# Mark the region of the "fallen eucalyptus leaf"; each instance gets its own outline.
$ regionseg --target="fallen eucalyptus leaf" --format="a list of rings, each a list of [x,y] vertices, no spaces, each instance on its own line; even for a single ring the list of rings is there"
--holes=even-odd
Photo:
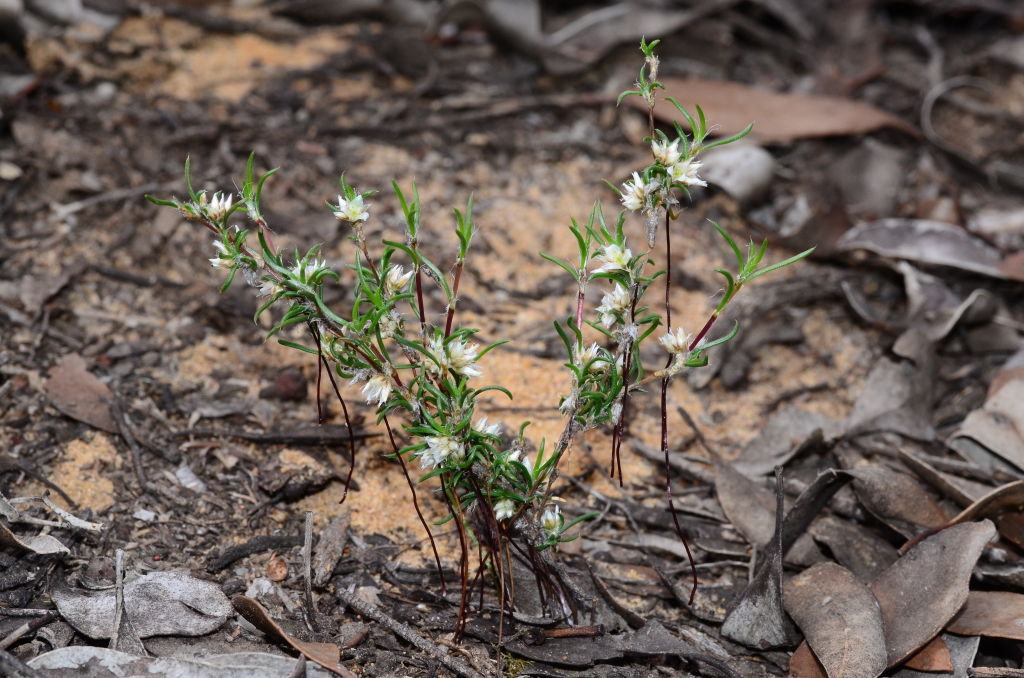
[[[910,453],[905,448],[899,448],[900,460],[907,466],[919,477],[924,480],[947,497],[962,507],[967,507],[989,492],[991,488],[982,484],[939,471],[933,467],[925,460]]]
[[[1016,640],[1024,640],[1024,595],[1005,591],[970,591],[967,601],[947,627],[947,631],[960,635],[1006,638]]]
[[[899,337],[893,347],[893,352],[905,359],[897,363],[884,356],[872,367],[847,422],[847,435],[881,431],[892,431],[918,440],[931,441],[935,433],[931,422],[936,368],[936,359],[932,343],[921,330],[912,327]]]
[[[217,584],[200,580],[180,572],[153,572],[128,582],[124,588],[125,605],[128,615],[140,638],[162,635],[201,636],[211,633],[220,627],[233,613],[230,603]],[[90,591],[65,588],[54,588],[53,599],[62,617],[79,632],[94,639],[110,639],[115,617],[115,594],[114,590]]]
[[[925,539],[913,547],[891,567],[876,578],[870,586],[881,608],[889,668],[898,665],[937,635],[967,600],[969,583],[972,570],[986,544],[996,536],[996,530],[991,521],[955,525]]]
[[[911,538],[926,528],[936,528],[947,524],[949,519],[941,509],[914,480],[903,474],[883,467],[860,467],[848,471],[854,478],[854,489],[863,506],[874,516],[907,538]]]
[[[861,581],[867,584],[898,560],[899,554],[895,548],[883,539],[859,524],[833,516],[825,516],[812,523],[809,529],[811,534],[816,541],[828,547],[836,561],[849,570]]]
[[[820,431],[823,439],[827,441],[835,439],[845,431],[845,424],[841,421],[836,421],[822,415],[791,406],[781,410],[769,419],[761,429],[756,437],[747,444],[740,455],[733,464],[734,468],[742,474],[753,477],[768,474],[776,465],[784,465],[797,455],[812,438],[816,430]]]
[[[806,640],[803,640],[790,658],[789,667],[789,678],[829,678],[824,667],[811,649]]]
[[[724,460],[715,460],[715,489],[720,504],[725,515],[747,541],[754,546],[762,548],[771,541],[775,529],[774,500],[772,493],[745,476]]]
[[[893,678],[967,678],[969,668],[973,665],[980,641],[980,636],[960,636],[945,632],[937,637],[942,638],[949,650],[950,658],[953,668],[947,672],[924,672],[904,667],[894,674]]]
[[[288,645],[322,667],[344,678],[353,678],[352,674],[340,663],[340,648],[333,643],[308,642],[297,639],[289,635],[272,619],[264,608],[256,601],[243,595],[236,595],[231,602],[232,607],[249,622],[275,642]]]
[[[795,576],[784,585],[783,594],[785,609],[798,625],[830,678],[876,678],[886,669],[887,661],[881,612],[872,592],[848,570],[834,563],[820,563]]]
[[[842,251],[867,250],[885,257],[908,260],[926,264],[947,266],[1000,279],[1019,279],[1009,270],[1005,271],[1001,268],[1002,258],[999,251],[982,240],[969,234],[961,227],[944,222],[910,219],[891,218],[877,220],[854,227],[839,240],[838,249]]]
[[[24,550],[41,555],[69,554],[70,550],[54,537],[50,535],[43,535],[21,538],[15,535],[7,526],[0,522],[0,546]]]
[[[46,676],[54,678],[123,678],[127,676],[145,676],[152,678],[245,678],[253,676],[264,678],[291,678],[296,675],[296,659],[258,652],[245,652],[212,656],[201,659],[166,657],[140,657],[101,647],[81,646],[70,646],[48,652],[32,659],[27,663],[33,668],[46,671]],[[330,674],[313,665],[307,665],[305,678],[329,678]]]
[[[753,119],[756,123],[750,137],[764,142],[783,143],[802,138],[864,134],[887,126],[918,137],[917,130],[902,120],[872,106],[845,98],[776,93],[733,82],[707,80],[696,78],[686,80],[661,78],[665,89],[664,96],[674,98],[692,113],[698,103],[707,117],[716,121],[716,131],[725,137],[742,132]],[[687,122],[674,106],[663,104],[655,108],[655,117],[666,122],[677,121],[686,128]],[[622,102],[646,111],[646,104],[638,97],[628,97]]]
[[[938,635],[903,664],[905,668],[932,673],[942,673],[951,672],[954,668],[949,647],[945,642],[942,635]]]
[[[104,383],[86,369],[86,362],[80,355],[72,353],[65,356],[50,370],[50,377],[45,385],[46,395],[57,410],[72,418],[109,433],[120,433],[110,411],[111,391]]]
[[[783,482],[781,467],[776,467],[776,508],[774,534],[759,570],[751,583],[730,609],[721,628],[721,634],[725,637],[748,646],[765,649],[791,644],[792,628],[783,611],[782,588],[783,524],[784,505]]]
[[[1024,469],[1024,440],[1020,432],[1024,430],[1024,379],[1012,378],[988,397],[983,407],[968,414],[961,426],[950,438],[949,445],[969,459],[989,470],[998,465],[1018,473]]]

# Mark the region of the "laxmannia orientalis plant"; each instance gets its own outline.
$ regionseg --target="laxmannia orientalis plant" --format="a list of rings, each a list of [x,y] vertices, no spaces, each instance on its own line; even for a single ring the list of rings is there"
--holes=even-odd
[[[676,123],[673,137],[654,127],[658,64],[654,46],[641,41],[645,60],[634,90],[621,94],[642,96],[649,110],[652,162],[618,190],[624,208],[610,226],[597,204],[582,227],[575,219],[569,228],[578,245],[578,258],[568,261],[540,254],[572,275],[578,287],[575,315],[553,323],[566,347],[572,388],[559,402],[567,424],[552,448],[542,441],[533,461],[526,452],[524,422],[511,444],[502,445],[501,426],[475,414],[480,396],[490,390],[513,396],[501,385],[484,385],[479,360],[503,341],[483,348],[472,340],[478,330],[455,323],[461,276],[475,231],[472,197],[464,212],[454,210],[458,245],[450,277],[421,250],[421,203],[414,181],[409,195],[392,182],[405,218],[404,240],[383,240],[378,254],[370,251],[364,229],[370,207],[365,201],[374,191],[358,192],[342,179],[338,204],[327,204],[338,219],[349,224],[356,249],[350,266],[356,277],[353,306],[342,314],[323,301],[324,282],[340,277],[320,256],[319,246],[291,256],[275,247],[261,208],[261,190],[274,169],[256,179],[251,155],[237,203],[228,194],[193,191],[188,160],[184,168],[189,199],[149,200],[175,209],[215,234],[213,266],[227,270],[225,291],[239,271],[265,301],[256,313],[257,318],[274,304],[287,309],[269,336],[297,323],[308,327],[313,346],[277,339],[281,344],[316,355],[321,374],[326,371],[349,423],[348,408],[337,387],[336,376],[358,385],[388,431],[394,456],[409,481],[413,505],[434,547],[428,524],[420,511],[407,465],[416,460],[426,472],[419,481],[437,477],[449,514],[438,524],[454,520],[461,543],[460,623],[468,610],[471,538],[484,547],[476,577],[489,570],[498,584],[503,607],[512,608],[508,579],[510,548],[521,555],[569,619],[578,606],[590,603],[551,553],[574,524],[598,515],[589,514],[567,523],[550,494],[562,459],[582,432],[599,425],[612,427],[611,471],[622,483],[620,452],[631,393],[658,379],[661,383],[661,445],[666,454],[666,490],[672,503],[667,464],[667,385],[682,369],[706,366],[708,349],[734,337],[739,327],[713,342],[707,334],[722,311],[748,281],[806,256],[809,251],[775,265],[759,269],[767,243],[744,252],[724,230],[713,224],[736,254],[738,271],[719,270],[727,283],[722,299],[702,329],[693,336],[673,324],[669,304],[670,272],[656,269],[651,256],[662,219],[665,223],[666,260],[671,262],[670,221],[679,217],[682,199],[692,185],[706,185],[699,177],[699,152],[743,137],[751,128],[732,138],[707,143],[709,129],[699,106],[696,119],[670,97],[691,128],[691,137]],[[655,334],[668,355],[664,368],[646,376],[640,360],[641,344]],[[429,282],[441,289],[448,305],[442,322],[434,323],[425,312],[424,287]],[[644,216],[646,248],[633,255],[624,228],[628,211]],[[643,299],[656,279],[664,276],[664,316],[651,310]],[[596,310],[587,309],[588,287],[597,280],[609,283]],[[390,418],[399,417],[412,444],[398,448]],[[243,212],[252,224],[251,230],[228,224],[234,212]],[[601,342],[585,342],[586,325],[601,335]]]

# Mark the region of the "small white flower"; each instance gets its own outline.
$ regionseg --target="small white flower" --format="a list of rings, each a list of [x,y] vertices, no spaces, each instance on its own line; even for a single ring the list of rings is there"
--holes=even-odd
[[[638,172],[633,172],[633,180],[623,184],[622,198],[622,202],[625,207],[632,211],[643,209],[646,205],[650,196],[658,189],[660,183],[656,178],[646,183],[641,177]]]
[[[617,270],[626,270],[629,265],[629,261],[632,257],[631,250],[627,249],[624,250],[619,246],[615,244],[610,244],[603,248],[602,252],[594,257],[597,261],[604,262],[602,266],[594,271],[596,273]]]
[[[228,269],[232,269],[235,265],[235,261],[232,259],[227,259],[220,257],[209,259],[213,267]]]
[[[522,463],[526,467],[531,476],[533,475],[533,468],[532,463],[526,452],[516,449],[508,457],[509,461]]]
[[[392,309],[390,312],[381,316],[379,324],[380,333],[382,338],[393,338],[401,329],[402,318],[399,313]]]
[[[684,355],[689,352],[689,343],[690,335],[681,327],[677,327],[674,332],[665,333],[659,340],[662,345],[670,354],[677,355]]]
[[[552,535],[558,533],[562,526],[564,520],[561,515],[558,505],[549,505],[545,511],[541,518],[541,525],[545,531]]]
[[[631,304],[632,300],[628,290],[619,283],[617,281],[613,290],[604,294],[602,301],[602,305],[597,308],[602,325],[609,328],[615,324],[618,320],[617,314],[620,316],[628,310]]]
[[[427,449],[421,452],[421,462],[424,469],[436,467],[444,463],[449,457],[460,462],[465,456],[464,444],[459,440],[446,436],[436,436],[434,437],[425,437],[424,440],[428,445]]]
[[[338,197],[339,203],[335,215],[337,219],[355,223],[359,221],[366,221],[369,217],[368,210],[369,204],[364,205],[363,199],[361,195],[357,195],[349,201],[345,199],[340,194]]]
[[[475,364],[477,357],[478,345],[457,340],[448,343],[448,354],[450,369],[454,372],[469,378],[482,376],[483,372]]]
[[[609,366],[608,361],[601,357],[600,358],[599,345],[595,342],[587,349],[583,353],[580,358],[578,367],[583,367],[589,365],[588,372],[593,373],[606,371]]]
[[[327,263],[318,257],[306,262],[304,266],[301,261],[296,263],[290,270],[294,278],[298,280],[308,280],[321,270],[328,267]]]
[[[388,297],[392,297],[403,291],[414,274],[413,270],[406,272],[403,271],[403,266],[397,265],[390,268],[385,279],[385,289]]]
[[[204,205],[206,216],[213,221],[220,221],[227,213],[232,206],[233,202],[230,196],[226,194],[221,193],[214,195],[208,205]],[[200,201],[205,203],[205,193]]]
[[[258,290],[257,296],[263,297],[264,296],[269,297],[273,296],[284,289],[277,281],[271,278],[264,278]]]
[[[696,172],[703,164],[694,162],[694,158],[691,158],[683,162],[672,165],[669,169],[670,178],[673,183],[677,183],[689,186],[692,185],[707,186],[707,183],[699,178]]]
[[[664,167],[668,168],[680,162],[681,158],[681,153],[679,149],[679,141],[678,139],[670,143],[666,141],[652,141],[652,150],[655,160]]]
[[[498,520],[503,520],[508,519],[514,516],[516,512],[516,508],[514,502],[510,499],[506,498],[495,502],[494,507],[495,518]]]
[[[378,374],[369,379],[365,386],[363,387],[362,392],[366,397],[367,404],[373,404],[375,400],[378,407],[384,405],[387,401],[393,389],[391,378],[387,376]]]
[[[488,418],[486,416],[476,421],[473,425],[473,429],[485,435],[495,436],[499,436],[502,428],[501,423],[497,422],[493,423],[488,423]]]
[[[560,411],[566,416],[570,415],[571,413],[575,411],[577,398],[575,392],[565,397],[565,398],[559,407]]]

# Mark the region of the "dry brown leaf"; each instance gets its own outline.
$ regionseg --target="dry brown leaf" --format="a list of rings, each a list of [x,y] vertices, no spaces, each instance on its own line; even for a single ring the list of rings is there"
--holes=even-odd
[[[904,667],[911,669],[926,672],[951,672],[954,668],[949,647],[940,635],[936,637],[904,663]]]
[[[1003,466],[1012,470],[1024,470],[1024,439],[1020,432],[1024,430],[1024,379],[1010,379],[997,391],[989,396],[982,408],[972,411],[949,440],[949,446],[983,467]]]
[[[987,492],[978,493],[981,485],[937,470],[924,460],[901,448],[899,452],[901,461],[920,478],[962,507],[968,507]]]
[[[968,678],[968,670],[973,664],[979,646],[980,636],[966,637],[944,632],[938,638],[942,639],[949,651],[952,668],[945,672],[940,673],[919,671],[905,666],[893,675],[894,678]]]
[[[801,138],[864,134],[885,127],[891,127],[916,137],[920,134],[912,125],[872,106],[843,98],[776,93],[753,88],[739,83],[698,79],[685,80],[666,78],[661,80],[665,87],[664,97],[673,97],[696,118],[695,104],[700,105],[708,120],[713,121],[717,132],[726,137],[742,132],[752,121],[754,126],[751,136],[763,142],[787,142]],[[674,106],[662,101],[655,109],[655,117],[665,121],[677,121],[685,127],[687,123]],[[640,97],[628,97],[623,101],[646,112],[646,103]]]
[[[69,549],[51,535],[44,535],[21,538],[16,535],[4,524],[0,521],[0,547],[15,548],[43,555],[59,554],[63,555],[70,553]]]
[[[948,524],[948,518],[942,510],[913,479],[901,473],[882,467],[862,467],[848,471],[854,478],[854,488],[860,501],[869,512],[906,537],[910,538],[922,531],[922,528],[936,528]]]
[[[321,666],[345,678],[354,678],[353,674],[340,664],[340,648],[332,643],[305,642],[295,638],[286,633],[269,615],[265,609],[257,601],[242,595],[236,595],[232,600],[232,605],[237,612],[275,642],[287,644]]]
[[[786,611],[793,617],[830,678],[876,678],[885,670],[887,663],[881,613],[871,591],[848,570],[834,563],[818,563],[785,583],[783,597]]]
[[[908,260],[928,264],[948,266],[1000,279],[1021,279],[1010,267],[1002,266],[1002,257],[998,250],[980,239],[969,234],[961,227],[944,222],[912,219],[890,218],[869,222],[855,227],[843,235],[836,247],[841,251],[867,250],[885,257]]]
[[[84,358],[77,354],[67,354],[50,371],[50,378],[45,384],[46,395],[57,410],[70,417],[110,433],[118,433],[118,429],[111,414],[109,405],[112,395],[110,389],[95,376],[87,370]]]
[[[898,560],[900,554],[893,546],[872,532],[856,523],[833,516],[826,516],[816,520],[808,529],[816,541],[828,547],[836,561],[849,570],[861,581],[867,584]]]
[[[971,591],[964,606],[946,628],[949,632],[961,635],[997,637],[1024,641],[1024,595],[1005,591]]]
[[[827,674],[823,666],[805,640],[799,645],[790,658],[789,667],[789,678],[828,678]]]
[[[881,607],[889,667],[898,665],[937,635],[965,602],[972,570],[986,544],[995,537],[996,531],[991,521],[955,525],[921,541],[892,566],[873,581],[870,587]]]
[[[775,529],[775,501],[771,492],[742,474],[727,462],[719,460],[715,464],[715,487],[718,499],[724,513],[729,520],[749,543],[759,548],[764,547],[771,539]]]

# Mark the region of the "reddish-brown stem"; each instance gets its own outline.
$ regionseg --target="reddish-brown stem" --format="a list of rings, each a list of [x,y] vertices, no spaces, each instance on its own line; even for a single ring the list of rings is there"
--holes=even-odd
[[[701,330],[690,344],[689,350],[694,350],[707,334],[719,316],[717,309],[711,316]]]
[[[326,358],[323,354],[321,337],[318,329],[314,323],[309,323],[309,328],[314,337],[317,346],[319,359],[317,392],[319,408],[320,388],[320,369],[325,367],[334,391],[342,407],[349,435],[350,459],[350,470],[346,479],[343,496],[338,504],[343,504],[346,499],[354,472],[355,460],[355,439],[346,402],[341,394]],[[320,422],[324,421],[320,415]]]
[[[460,280],[463,267],[463,259],[460,258],[456,265],[452,289],[452,298],[448,309],[445,330],[445,338],[448,338],[450,335],[457,303]]]
[[[674,507],[672,492],[668,440],[667,405],[667,393],[669,377],[662,378],[660,407],[661,423],[661,449],[665,457],[665,467],[666,491],[669,509],[672,516],[676,532],[684,546],[689,562],[693,578],[693,585],[688,605],[692,606],[698,583],[696,567],[689,546],[678,520]],[[671,319],[670,294],[672,279],[671,275],[672,267],[671,242],[671,214],[666,210],[666,270],[665,303],[667,330],[670,334],[672,328]],[[670,367],[674,356],[669,354],[666,368]]]
[[[585,295],[583,288],[581,287],[578,291],[577,296],[576,321],[577,328],[582,329],[584,311]]]
[[[413,499],[414,507],[418,517],[428,536],[432,549],[442,588],[442,595],[447,595],[447,588],[439,556],[433,536],[419,506],[415,487],[409,473],[403,457],[394,438],[393,432],[387,417],[383,418],[394,453],[402,468],[403,474],[407,481]]]
[[[468,539],[460,503],[457,493],[452,489],[450,493],[451,500],[449,506],[458,529],[460,539],[461,553],[460,565],[462,586],[458,616],[456,626],[456,641],[460,642],[465,629],[466,619],[466,608],[468,604],[468,564],[469,560]],[[442,475],[442,483],[446,480]]]
[[[420,318],[421,332],[421,340],[425,345],[427,341],[426,330],[426,323],[424,305],[423,290],[421,270],[421,266],[417,265],[415,281],[418,309]]]

